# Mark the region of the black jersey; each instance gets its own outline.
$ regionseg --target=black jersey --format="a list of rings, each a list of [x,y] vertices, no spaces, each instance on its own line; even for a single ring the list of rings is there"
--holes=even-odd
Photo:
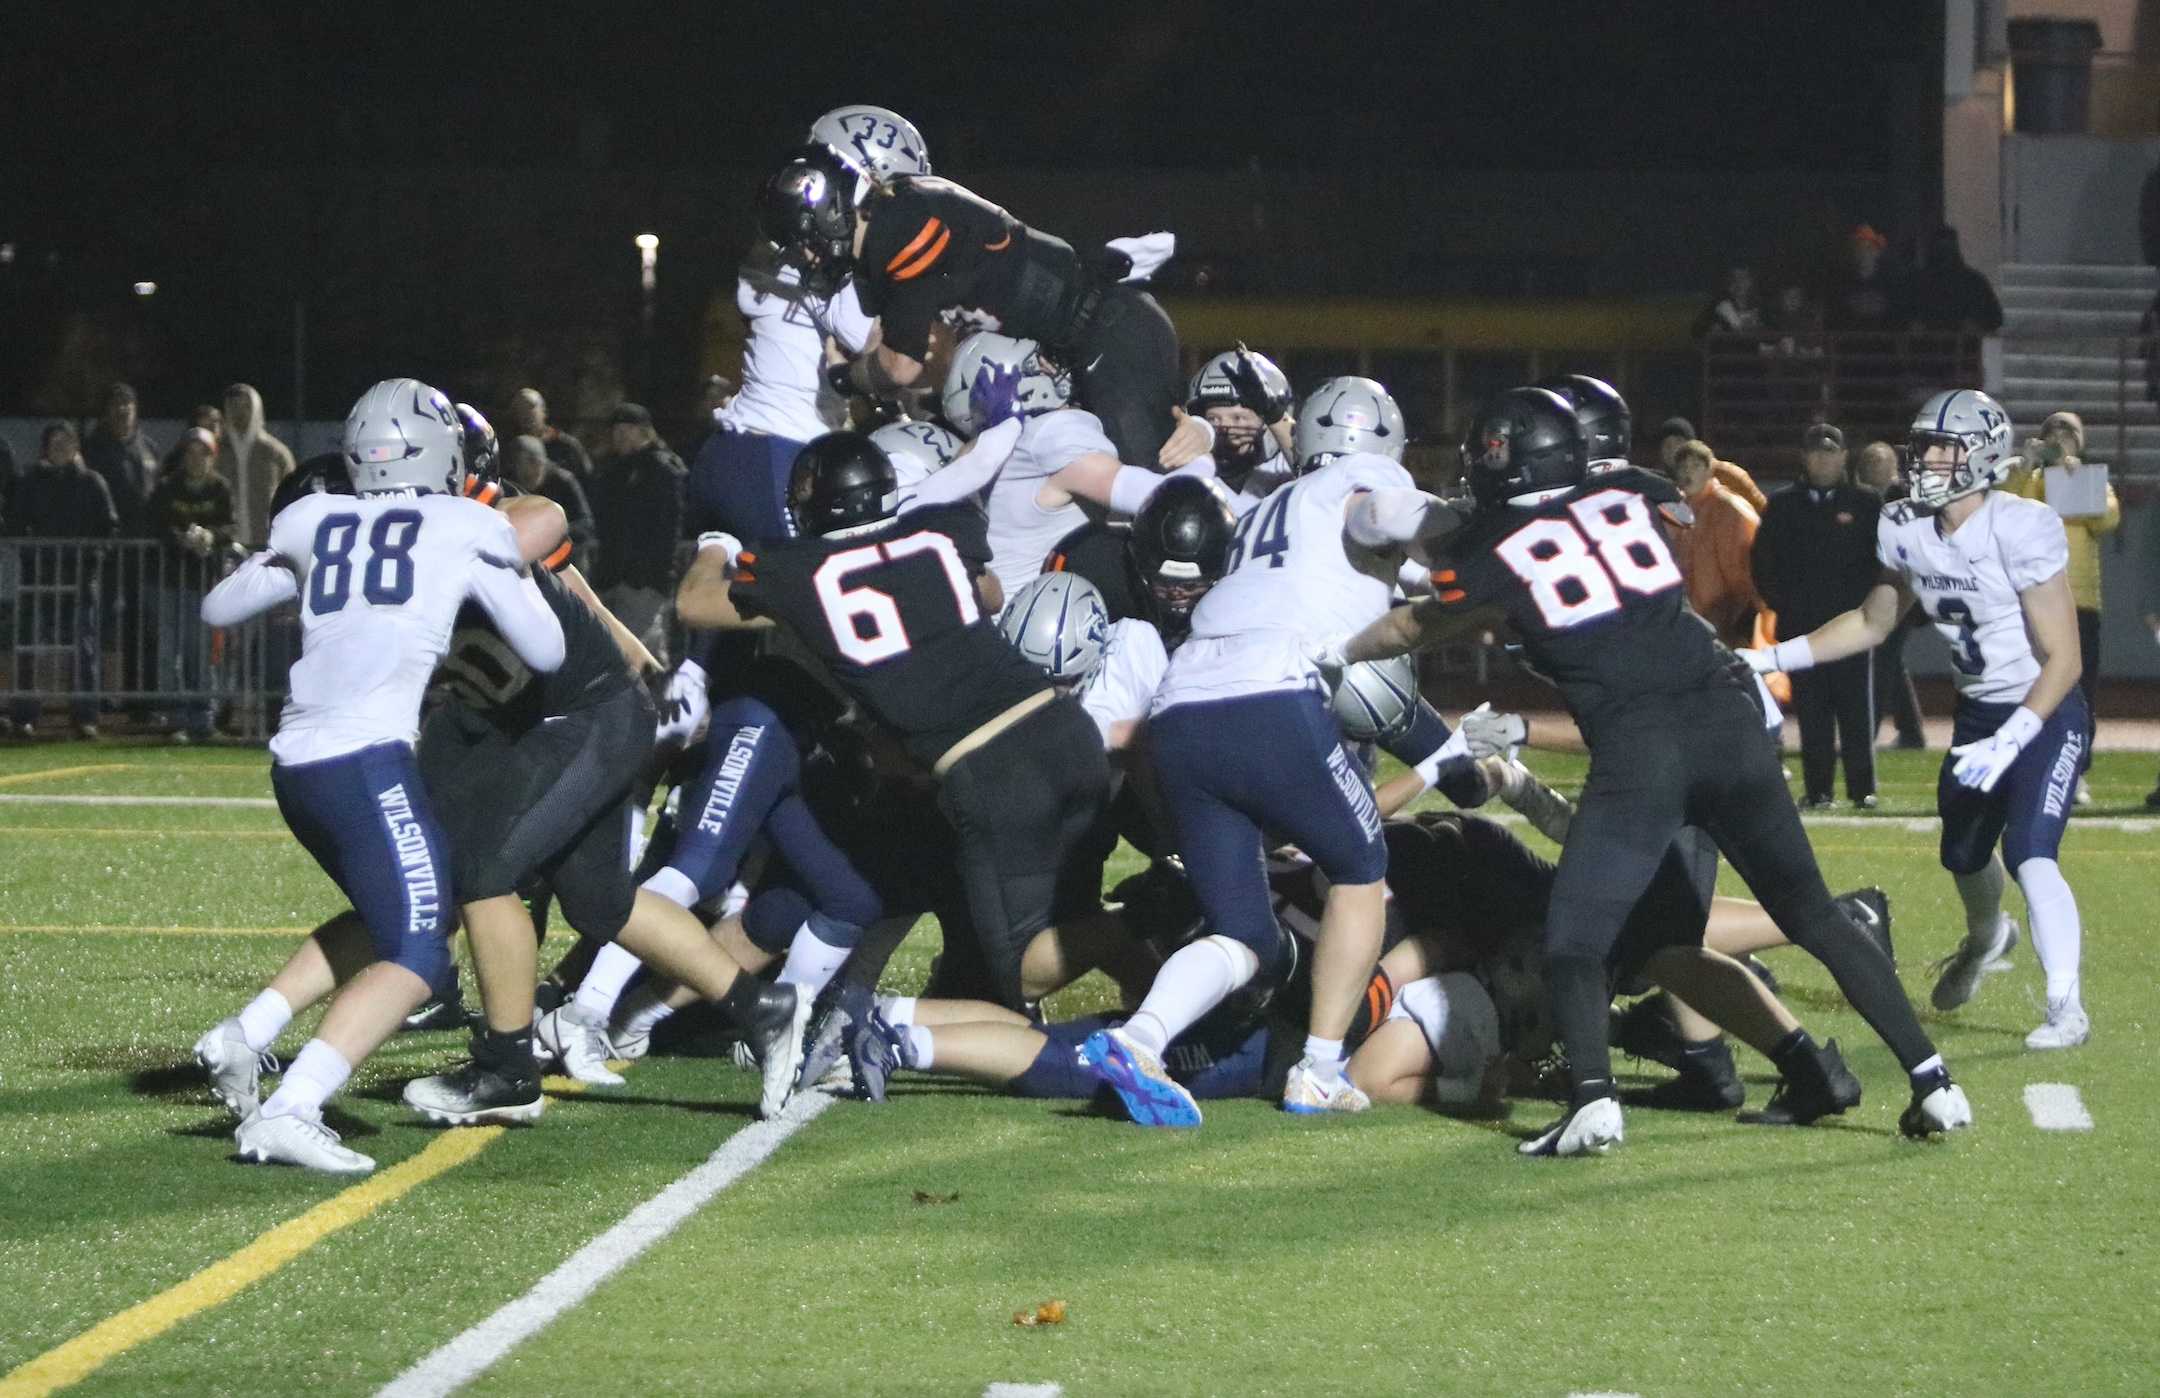
[[[540,592],[560,624],[565,640],[564,662],[553,672],[534,675],[497,631],[483,609],[469,601],[461,607],[454,622],[451,641],[434,679],[438,696],[463,704],[509,732],[521,732],[549,718],[606,700],[635,682],[611,632],[590,607],[547,568],[536,567],[532,573]]]
[[[1451,612],[1498,607],[1522,638],[1528,661],[1559,688],[1572,715],[1592,740],[1598,722],[1637,701],[1717,685],[1747,685],[1747,670],[1691,608],[1660,517],[1685,519],[1685,507],[1672,484],[1644,470],[1625,468],[1596,476],[1561,495],[1534,505],[1483,510],[1444,547],[1445,557],[1433,573],[1438,604]]]
[[[1133,618],[1153,622],[1154,618],[1130,555],[1131,526],[1125,523],[1090,521],[1069,532],[1054,545],[1043,565],[1043,572],[1069,572],[1093,584],[1101,593],[1111,622]]]
[[[865,312],[880,318],[883,344],[918,361],[927,354],[929,329],[948,310],[972,325],[1056,345],[1072,321],[1083,286],[1079,258],[1065,241],[1029,228],[1003,210],[953,182],[930,176],[910,176],[872,193],[864,208],[869,221],[853,278]]]
[[[925,508],[852,537],[811,537],[774,541],[740,556],[731,596],[743,615],[769,615],[790,627],[848,694],[901,738],[911,755],[928,767],[957,741],[1022,700],[1047,688],[1047,681],[980,612],[973,583],[990,557],[983,514],[970,503]]]

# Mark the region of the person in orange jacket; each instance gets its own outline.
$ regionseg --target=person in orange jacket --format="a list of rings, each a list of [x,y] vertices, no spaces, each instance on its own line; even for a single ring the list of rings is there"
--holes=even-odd
[[[1672,548],[1686,583],[1690,603],[1727,645],[1741,649],[1753,643],[1755,614],[1762,605],[1751,576],[1751,556],[1760,515],[1744,498],[1717,478],[1714,451],[1700,440],[1688,440],[1675,454],[1673,481],[1694,513],[1693,528],[1676,532]]]

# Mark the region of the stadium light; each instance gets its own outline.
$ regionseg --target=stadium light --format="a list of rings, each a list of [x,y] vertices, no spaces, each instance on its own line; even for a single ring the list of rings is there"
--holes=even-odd
[[[649,296],[655,289],[657,256],[659,244],[659,237],[650,231],[636,235],[634,242],[639,251],[641,272],[641,289]]]
[[[148,297],[157,293],[158,285],[155,281],[144,280],[133,283],[133,293],[139,297]]]

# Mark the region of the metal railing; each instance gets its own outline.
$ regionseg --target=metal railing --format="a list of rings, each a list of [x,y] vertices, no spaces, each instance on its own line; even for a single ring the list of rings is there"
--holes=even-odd
[[[297,614],[287,608],[233,628],[211,628],[200,620],[201,599],[235,561],[227,554],[184,554],[160,540],[0,539],[0,716],[27,730],[51,715],[62,715],[79,730],[121,713],[136,727],[163,727],[197,740],[219,734],[251,740],[267,737],[298,642]]]
[[[1805,332],[1787,335],[1768,330],[1711,334],[1701,341],[1701,429],[1720,452],[1748,452],[1760,458],[1788,454],[1797,462],[1802,430],[1812,420],[1838,423],[1853,446],[1875,438],[1903,441],[1915,405],[1938,387],[1982,382],[1981,339],[1962,335]]]

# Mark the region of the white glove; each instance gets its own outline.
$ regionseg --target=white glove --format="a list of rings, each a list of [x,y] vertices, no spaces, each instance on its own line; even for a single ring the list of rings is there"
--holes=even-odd
[[[1472,755],[1480,759],[1495,756],[1510,758],[1527,740],[1527,723],[1519,714],[1495,712],[1488,702],[1463,715],[1457,730],[1464,738]]]
[[[1962,786],[1983,793],[1992,791],[2023,750],[2042,729],[2043,721],[2029,709],[2020,705],[1995,733],[1975,742],[1952,747],[1950,751],[1956,761],[1952,771],[1953,778]]]
[[[1324,679],[1332,686],[1338,681],[1341,672],[1349,663],[1345,657],[1344,650],[1348,636],[1337,636],[1323,640],[1306,642],[1305,657],[1321,671]]]
[[[708,678],[698,662],[686,659],[679,664],[669,678],[655,736],[656,743],[687,746],[709,713]]]
[[[705,532],[697,537],[696,552],[701,553],[708,548],[719,548],[723,550],[726,562],[731,567],[744,548],[742,542],[734,536],[726,532],[714,530]]]
[[[1745,648],[1736,652],[1757,675],[1780,672],[1793,673],[1812,668],[1816,662],[1811,647],[1806,637],[1799,637],[1776,644],[1769,648]]]
[[[1440,768],[1452,759],[1471,755],[1473,750],[1464,730],[1459,727],[1441,746],[1415,765],[1415,770],[1428,788],[1434,787],[1438,784]]]

